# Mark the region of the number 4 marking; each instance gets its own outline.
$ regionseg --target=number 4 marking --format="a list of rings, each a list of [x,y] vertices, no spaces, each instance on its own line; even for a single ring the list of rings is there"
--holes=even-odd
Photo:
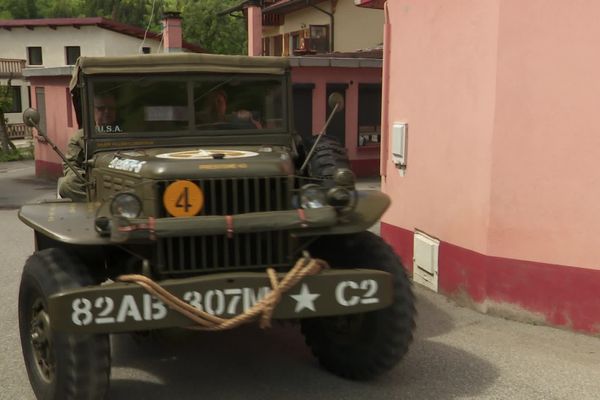
[[[191,207],[192,206],[189,201],[189,191],[188,187],[185,187],[177,199],[176,202],[175,206],[178,208],[183,208],[186,213],[188,212],[188,211]]]

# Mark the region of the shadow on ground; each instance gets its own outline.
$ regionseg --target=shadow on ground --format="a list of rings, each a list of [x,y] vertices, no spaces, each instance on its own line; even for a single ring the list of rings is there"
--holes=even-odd
[[[416,300],[417,316],[416,323],[417,327],[416,334],[417,338],[426,339],[433,338],[437,336],[440,336],[453,330],[454,326],[454,322],[450,316],[436,305],[430,298],[438,295],[427,292],[427,289],[413,288],[416,295]],[[442,301],[448,301],[445,299],[439,299]]]
[[[306,347],[298,327],[276,327],[265,332],[251,326],[228,332],[214,333],[171,331],[156,339],[148,338],[138,342],[129,335],[113,336],[113,375],[110,394],[111,399],[143,398],[148,399],[175,399],[210,398],[245,399],[283,398],[288,399],[399,399],[451,399],[476,396],[486,390],[499,376],[498,371],[488,362],[470,353],[430,339],[452,329],[452,320],[429,300],[420,298],[418,304],[420,326],[408,355],[393,371],[371,382],[354,382],[339,378],[321,369]]]

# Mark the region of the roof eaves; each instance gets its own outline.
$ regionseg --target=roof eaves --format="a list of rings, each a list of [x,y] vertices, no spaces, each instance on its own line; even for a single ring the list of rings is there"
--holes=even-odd
[[[34,19],[24,19],[4,20],[0,20],[0,27],[7,29],[21,27],[31,29],[35,27],[47,27],[70,26],[77,26],[96,25],[105,19],[101,17],[86,17],[84,18],[56,18]]]
[[[290,65],[293,67],[326,67],[349,68],[382,68],[382,59],[362,58],[325,57],[311,57],[295,56],[293,57],[289,57]]]
[[[23,76],[27,78],[36,77],[46,77],[67,76],[71,76],[74,66],[62,66],[60,67],[55,67],[33,68],[27,68],[23,69]]]
[[[324,0],[282,0],[278,2],[263,8],[263,12],[265,13],[284,14],[300,10],[309,6],[323,2]]]
[[[384,8],[384,4],[387,0],[354,0],[354,4],[359,7],[368,8],[382,9]]]

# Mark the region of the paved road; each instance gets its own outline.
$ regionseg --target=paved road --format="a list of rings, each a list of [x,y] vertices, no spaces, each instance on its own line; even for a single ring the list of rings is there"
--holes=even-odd
[[[600,399],[600,339],[546,327],[523,324],[483,315],[454,305],[442,297],[423,289],[416,288],[419,314],[415,341],[404,361],[389,374],[373,382],[360,383],[343,380],[321,370],[303,343],[303,339],[295,327],[277,327],[265,332],[249,327],[226,333],[197,333],[181,332],[157,339],[134,340],[128,335],[113,336],[113,366],[110,394],[111,399],[320,399],[570,399]],[[16,210],[1,209],[5,200],[0,199],[0,255],[0,399],[33,399],[22,360],[18,337],[16,301],[21,267],[33,248],[31,231],[18,221]],[[0,197],[15,197],[14,192],[37,198],[53,195],[53,186],[33,178],[30,169],[0,173]],[[14,174],[23,174],[15,181]]]
[[[0,209],[4,210],[11,209],[17,209],[23,204],[27,202],[39,200],[46,198],[52,198],[55,194],[56,186],[55,181],[51,181],[34,177],[34,161],[17,161],[0,163]]]

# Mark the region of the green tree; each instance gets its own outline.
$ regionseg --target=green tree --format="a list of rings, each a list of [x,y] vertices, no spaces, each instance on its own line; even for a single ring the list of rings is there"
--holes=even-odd
[[[11,147],[11,143],[8,137],[8,131],[7,129],[5,113],[9,111],[12,107],[12,98],[11,85],[11,81],[9,78],[7,85],[0,85],[0,152],[8,152]]]
[[[217,17],[218,13],[234,5],[239,4],[239,0],[204,0],[200,2],[196,1],[188,1],[185,5],[182,11],[184,36],[187,40],[194,43],[198,43],[209,51],[214,53],[225,54],[247,54],[247,46],[246,23],[245,18],[239,18],[228,16]]]
[[[36,0],[0,0],[0,17],[8,19],[18,19],[39,18],[40,16],[37,11]]]

